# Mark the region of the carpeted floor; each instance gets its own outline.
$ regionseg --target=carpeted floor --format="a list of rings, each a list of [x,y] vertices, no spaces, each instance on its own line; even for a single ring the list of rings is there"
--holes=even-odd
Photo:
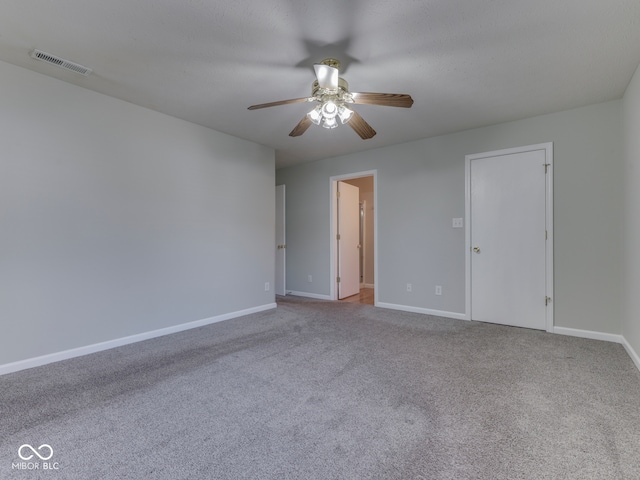
[[[379,309],[372,306],[287,297],[278,299],[278,309],[0,377],[0,480],[9,479],[449,479],[598,479],[640,479],[640,375],[621,345],[515,328]]]

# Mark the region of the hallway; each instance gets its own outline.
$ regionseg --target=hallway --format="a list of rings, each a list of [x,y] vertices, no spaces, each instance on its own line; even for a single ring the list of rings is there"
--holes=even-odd
[[[340,301],[355,303],[374,305],[374,288],[361,288],[359,293],[346,298]]]

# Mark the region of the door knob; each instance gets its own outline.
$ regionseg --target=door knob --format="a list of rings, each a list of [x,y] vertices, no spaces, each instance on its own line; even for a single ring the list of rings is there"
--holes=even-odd
[[[473,252],[478,253],[480,252],[480,248],[476,246],[477,247],[473,247]]]

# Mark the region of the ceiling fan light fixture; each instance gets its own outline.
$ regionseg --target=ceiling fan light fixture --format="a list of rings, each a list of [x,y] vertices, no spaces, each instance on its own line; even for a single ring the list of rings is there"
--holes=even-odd
[[[307,112],[307,116],[312,123],[316,125],[319,125],[323,117],[322,114],[322,106],[318,104],[313,110],[308,113]]]
[[[312,123],[316,125],[320,125],[325,128],[330,129],[336,128],[339,125],[337,119],[339,118],[341,123],[343,124],[347,122],[353,113],[353,112],[332,99],[329,99],[318,105],[306,115]]]
[[[338,124],[334,115],[333,117],[324,117],[324,121],[322,125],[324,128],[331,129],[335,128],[339,125]]]
[[[348,124],[364,140],[372,138],[376,135],[376,131],[355,111],[348,108],[348,104],[366,104],[410,108],[414,102],[410,95],[405,94],[350,92],[348,83],[339,74],[340,61],[330,58],[324,60],[318,64],[314,64],[316,79],[311,86],[311,96],[248,106],[248,110],[252,110],[281,105],[306,102],[318,102],[315,107],[305,115],[288,135],[292,137],[302,136],[312,124],[319,125],[327,129],[334,129],[340,124]]]
[[[338,113],[338,106],[331,100],[327,100],[322,106],[322,113],[326,120],[330,118],[333,120]]]
[[[346,124],[352,118],[354,111],[343,105],[339,105],[341,106],[338,109],[338,116],[342,124]]]

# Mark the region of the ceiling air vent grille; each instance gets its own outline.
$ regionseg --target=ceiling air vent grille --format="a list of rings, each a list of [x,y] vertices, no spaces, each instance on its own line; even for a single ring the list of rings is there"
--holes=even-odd
[[[87,77],[92,71],[92,69],[45,52],[36,49],[32,51],[30,55],[32,58],[40,60],[60,67],[82,75]]]

